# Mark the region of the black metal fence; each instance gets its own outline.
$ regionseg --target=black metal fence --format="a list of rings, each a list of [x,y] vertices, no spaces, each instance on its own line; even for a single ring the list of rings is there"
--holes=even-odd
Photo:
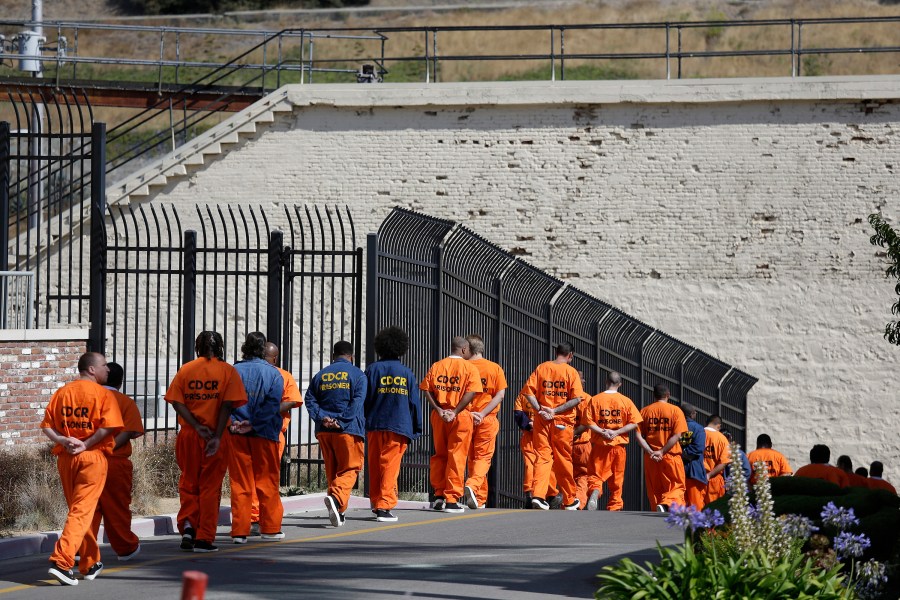
[[[620,390],[641,407],[651,402],[653,385],[667,382],[676,401],[694,403],[703,415],[719,413],[742,446],[746,440],[746,394],[758,380],[627,315],[613,307],[554,278],[507,253],[458,224],[395,208],[368,241],[367,338],[370,342],[378,328],[397,324],[410,333],[411,350],[406,360],[420,378],[432,363],[448,353],[450,336],[475,332],[485,337],[486,357],[502,365],[510,386],[500,414],[501,428],[491,472],[489,506],[520,507],[524,499],[522,488],[523,466],[519,445],[520,434],[513,421],[514,400],[535,365],[552,358],[552,347],[564,340],[575,344],[575,367],[585,374],[586,392],[599,393],[608,371],[620,371],[625,381]],[[406,451],[399,489],[408,492],[428,492],[428,459],[432,449],[430,426],[425,418],[425,434]],[[637,510],[648,507],[643,489],[642,460],[636,442],[629,445],[624,497],[626,509]]]
[[[7,86],[0,95],[5,102],[3,116],[10,120],[0,120],[0,224],[0,248],[9,250],[0,253],[0,271],[34,272],[34,303],[39,307],[28,326],[52,327],[88,322],[89,280],[79,275],[87,272],[89,248],[85,246],[81,226],[90,220],[90,197],[102,195],[105,189],[103,161],[105,144],[102,124],[93,124],[90,106],[81,92],[63,89],[42,96]]]
[[[222,333],[226,346],[226,361],[240,360],[240,346],[249,331],[261,331],[281,348],[281,366],[294,375],[302,391],[314,373],[330,362],[331,347],[338,339],[361,339],[362,249],[356,246],[353,220],[347,209],[293,206],[272,208],[193,205],[187,209],[154,204],[110,206],[97,230],[102,233],[105,287],[106,331],[96,336],[106,344],[97,347],[126,369],[124,392],[136,400],[146,423],[146,443],[155,443],[173,434],[177,418],[162,398],[179,365],[194,358],[193,346],[196,334],[207,328]],[[324,488],[321,454],[304,410],[294,412],[283,463],[282,485]]]

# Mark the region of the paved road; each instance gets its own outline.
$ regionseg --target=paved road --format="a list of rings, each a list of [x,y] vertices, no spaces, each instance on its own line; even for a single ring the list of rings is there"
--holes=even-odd
[[[61,586],[47,575],[47,554],[0,561],[0,598],[91,600],[100,598],[159,600],[179,598],[181,571],[192,569],[207,572],[211,579],[206,599],[269,598],[388,598],[400,595],[447,600],[470,598],[523,599],[590,598],[596,588],[594,577],[601,567],[627,554],[640,561],[656,556],[656,539],[664,544],[680,542],[682,533],[666,528],[659,514],[632,513],[502,510],[489,509],[453,515],[423,510],[398,510],[399,523],[376,523],[367,510],[348,511],[346,526],[332,529],[324,511],[285,516],[285,540],[263,543],[258,537],[242,547],[231,544],[227,528],[219,528],[218,554],[190,554],[179,551],[177,536],[144,539],[142,553],[134,562],[107,561],[105,571],[94,581],[81,581],[74,587]],[[109,557],[106,545],[101,550]]]

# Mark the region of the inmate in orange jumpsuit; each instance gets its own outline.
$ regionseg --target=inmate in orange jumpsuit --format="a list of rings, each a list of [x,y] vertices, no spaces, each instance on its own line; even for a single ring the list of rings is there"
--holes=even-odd
[[[276,366],[281,375],[284,380],[284,390],[282,398],[282,402],[289,402],[296,403],[298,408],[302,403],[302,397],[295,379],[291,373]],[[286,434],[290,424],[291,418],[291,409],[281,413],[283,419],[278,444],[278,459],[281,460],[286,446]],[[251,523],[259,523],[259,501],[254,487],[252,491],[251,516]]]
[[[178,531],[184,535],[187,522],[195,531],[195,540],[211,543],[215,539],[221,495],[222,482],[228,465],[230,452],[228,430],[223,430],[219,450],[211,456],[206,455],[206,440],[188,423],[179,416],[180,430],[176,439],[176,457],[181,473],[179,481],[180,510],[177,517]],[[165,395],[166,402],[183,404],[200,424],[215,433],[223,404],[227,402],[234,408],[247,404],[247,397],[239,375],[232,365],[218,359],[201,357],[183,365],[176,374]]]
[[[582,510],[586,509],[591,472],[591,461],[592,447],[590,431],[583,431],[573,439],[573,473],[576,489],[576,496],[580,502]],[[581,402],[576,408],[576,428],[586,423],[584,412],[588,402]]]
[[[681,458],[681,446],[677,441],[659,462],[653,460],[649,455],[645,454],[644,461],[647,493],[651,508],[661,505],[670,506],[676,504],[685,505],[685,475],[683,462]],[[639,428],[642,436],[653,451],[662,449],[673,435],[680,435],[688,430],[683,413],[679,408],[661,400],[644,407],[640,412],[642,419]]]
[[[607,510],[614,511],[622,510],[624,506],[622,494],[626,462],[626,447],[629,441],[628,434],[617,435],[612,441],[591,430],[591,478],[588,489],[602,491],[603,482],[608,482],[609,499],[607,505]],[[640,424],[643,419],[637,408],[628,397],[615,391],[609,390],[593,396],[590,400],[584,402],[586,421],[602,429],[617,430],[631,424]]]
[[[558,413],[550,422],[539,415],[534,415],[533,444],[537,457],[534,469],[535,482],[533,492],[535,498],[546,499],[550,483],[550,472],[556,473],[557,483],[563,495],[563,504],[570,505],[577,499],[574,479],[572,459],[573,432],[576,410],[569,410],[564,413]],[[552,409],[563,405],[571,399],[585,397],[580,376],[576,370],[568,364],[548,361],[538,366],[528,379],[522,391],[523,395],[535,397],[540,406]]]
[[[792,469],[786,457],[776,450],[769,448],[759,448],[749,453],[748,458],[754,473],[751,479],[751,484],[755,482],[756,478],[755,466],[757,462],[761,462],[765,464],[770,478],[788,475],[792,474]]]
[[[99,429],[109,429],[113,432],[88,449],[73,455],[57,443],[51,452],[59,458],[57,464],[63,490],[69,510],[62,533],[49,560],[65,570],[73,569],[76,552],[80,556],[79,571],[86,575],[93,565],[100,562],[100,551],[92,524],[94,513],[106,482],[108,467],[107,457],[114,447],[113,435],[123,428],[123,420],[115,398],[109,391],[93,381],[80,379],[65,385],[53,394],[40,425],[41,429],[51,429],[61,435],[85,441]]]
[[[533,420],[534,412],[533,408],[524,396],[520,394],[516,401],[516,411],[522,413],[528,422],[527,428],[524,423],[518,425],[522,430],[520,441],[520,448],[523,458],[524,469],[523,480],[523,492],[528,496],[532,495],[534,484],[534,464],[537,458],[533,445]],[[557,495],[558,491],[555,473],[551,472],[551,478],[547,496],[553,497]]]
[[[825,480],[838,485],[843,488],[849,487],[849,479],[846,473],[840,469],[831,465],[822,463],[813,463],[802,467],[797,470],[794,477],[805,477]]]
[[[705,504],[708,504],[724,496],[726,492],[724,481],[724,475],[721,471],[716,477],[709,477],[711,470],[721,464],[728,464],[730,460],[730,446],[727,439],[723,434],[713,428],[705,427],[706,445],[704,456],[704,465],[708,475],[708,483],[706,489]]]
[[[450,422],[445,422],[437,411],[432,411],[430,417],[433,435],[434,453],[430,460],[430,480],[435,496],[444,498],[448,504],[456,503],[463,497],[464,477],[468,451],[470,446],[473,427],[472,417],[469,411],[463,410]],[[433,364],[419,386],[421,390],[430,392],[436,403],[444,410],[454,410],[467,392],[481,393],[482,389],[480,373],[472,363],[458,356],[452,355]]]
[[[887,481],[881,478],[870,477],[868,482],[868,486],[872,489],[883,489],[897,495],[897,491],[893,485]]]
[[[488,490],[487,476],[495,450],[496,440],[500,427],[498,416],[500,409],[500,403],[478,425],[474,425],[472,439],[468,459],[468,477],[464,485],[470,487],[474,493],[479,507],[484,506],[487,500]],[[474,398],[467,408],[470,412],[482,412],[500,391],[507,388],[506,378],[502,368],[498,364],[483,358],[468,361],[479,370],[483,391]]]
[[[112,454],[108,456],[108,471],[107,480],[110,484],[105,486],[93,518],[92,531],[97,536],[102,518],[106,536],[113,550],[120,556],[128,555],[135,551],[139,545],[139,539],[131,530],[132,514],[130,508],[133,486],[133,465],[130,459],[132,452],[131,440],[127,439],[119,448],[113,450]],[[108,388],[115,398],[123,419],[124,425],[123,431],[144,434],[142,418],[134,401],[124,394],[112,388]]]

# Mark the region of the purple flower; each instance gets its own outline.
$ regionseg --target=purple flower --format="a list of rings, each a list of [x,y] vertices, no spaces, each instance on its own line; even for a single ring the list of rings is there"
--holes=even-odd
[[[696,508],[690,505],[682,505],[674,503],[669,507],[669,511],[664,520],[669,527],[679,527],[684,530],[694,530],[694,521],[698,512]]]
[[[698,520],[698,524],[700,528],[714,528],[724,524],[724,518],[718,510],[714,510],[704,509],[701,514]]]
[[[848,532],[840,532],[834,539],[834,549],[838,557],[842,559],[850,557],[857,558],[861,557],[865,550],[870,547],[871,543],[869,539],[863,534],[855,535]]]
[[[819,531],[818,527],[814,526],[811,520],[803,516],[791,514],[782,517],[782,529],[784,534],[792,538],[804,540],[808,539],[813,533]]]
[[[748,515],[750,519],[755,521],[759,521],[761,516],[759,509],[753,504],[748,504],[747,509]]]
[[[823,509],[821,513],[821,517],[825,525],[830,526],[842,531],[853,525],[856,525],[860,522],[856,518],[853,509],[836,506],[833,502],[829,502]]]
[[[886,570],[885,565],[871,559],[870,560],[859,564],[856,586],[857,594],[862,598],[877,598],[883,585],[887,582]]]

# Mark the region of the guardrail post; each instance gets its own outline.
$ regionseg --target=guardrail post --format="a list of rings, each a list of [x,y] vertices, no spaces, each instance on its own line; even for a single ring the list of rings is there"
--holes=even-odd
[[[284,261],[283,233],[279,230],[273,230],[269,236],[267,290],[267,329],[266,334],[267,340],[281,347],[282,317],[282,304]]]
[[[182,311],[182,364],[192,361],[195,353],[196,301],[197,255],[197,232],[193,230],[187,230],[184,234],[183,257],[183,275],[182,286],[183,296]]]
[[[91,202],[90,267],[89,283],[90,287],[89,306],[90,328],[88,345],[90,351],[105,353],[106,329],[106,293],[107,249],[105,217],[106,213],[106,187],[105,183],[106,165],[106,123],[96,123],[92,126],[91,143]]]

